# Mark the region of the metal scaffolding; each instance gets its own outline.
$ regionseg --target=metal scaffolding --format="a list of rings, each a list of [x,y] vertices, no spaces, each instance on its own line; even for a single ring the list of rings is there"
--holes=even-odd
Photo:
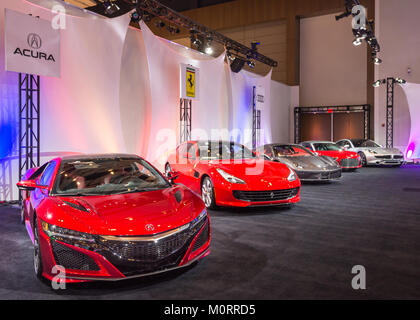
[[[389,148],[393,148],[394,134],[394,87],[395,83],[396,83],[394,78],[387,78],[386,82],[387,86],[387,98],[386,119],[386,147]]]
[[[40,163],[40,77],[33,75],[19,73],[19,178],[21,178],[26,171],[33,167],[39,167]]]
[[[181,97],[180,102],[180,143],[186,142],[191,140],[192,116],[192,100],[188,99],[182,99]]]

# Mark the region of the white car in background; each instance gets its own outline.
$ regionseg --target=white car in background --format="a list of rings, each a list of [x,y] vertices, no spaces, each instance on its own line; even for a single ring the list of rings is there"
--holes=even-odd
[[[337,142],[339,146],[346,150],[355,152],[360,155],[363,166],[374,165],[401,166],[404,162],[404,155],[399,149],[395,148],[385,148],[373,141],[368,139],[344,139]]]

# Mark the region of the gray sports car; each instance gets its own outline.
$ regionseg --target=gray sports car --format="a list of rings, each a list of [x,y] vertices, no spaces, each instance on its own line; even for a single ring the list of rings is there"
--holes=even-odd
[[[342,175],[342,167],[333,159],[326,156],[318,156],[313,153],[303,146],[292,144],[270,144],[259,148],[259,152],[268,160],[281,162],[287,165],[293,169],[299,177],[301,181],[327,181],[339,179]]]

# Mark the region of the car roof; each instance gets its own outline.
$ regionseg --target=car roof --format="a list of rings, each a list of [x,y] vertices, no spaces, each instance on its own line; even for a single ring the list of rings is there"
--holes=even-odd
[[[301,146],[301,145],[293,143],[274,143],[270,144],[267,144],[261,147],[266,147],[281,146]]]
[[[104,159],[125,158],[138,158],[140,159],[141,157],[131,154],[120,154],[116,153],[114,154],[82,154],[76,155],[64,156],[60,157],[61,159],[66,161],[69,160],[79,160],[98,159]]]
[[[328,141],[305,141],[301,143],[312,143],[310,144],[317,143],[334,143],[336,142]]]

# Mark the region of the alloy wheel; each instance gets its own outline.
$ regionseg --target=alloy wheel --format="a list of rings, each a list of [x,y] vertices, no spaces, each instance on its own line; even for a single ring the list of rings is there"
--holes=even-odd
[[[212,183],[210,179],[209,178],[205,178],[202,184],[202,199],[204,202],[207,208],[211,208],[214,204],[213,202],[214,196],[214,191]]]

